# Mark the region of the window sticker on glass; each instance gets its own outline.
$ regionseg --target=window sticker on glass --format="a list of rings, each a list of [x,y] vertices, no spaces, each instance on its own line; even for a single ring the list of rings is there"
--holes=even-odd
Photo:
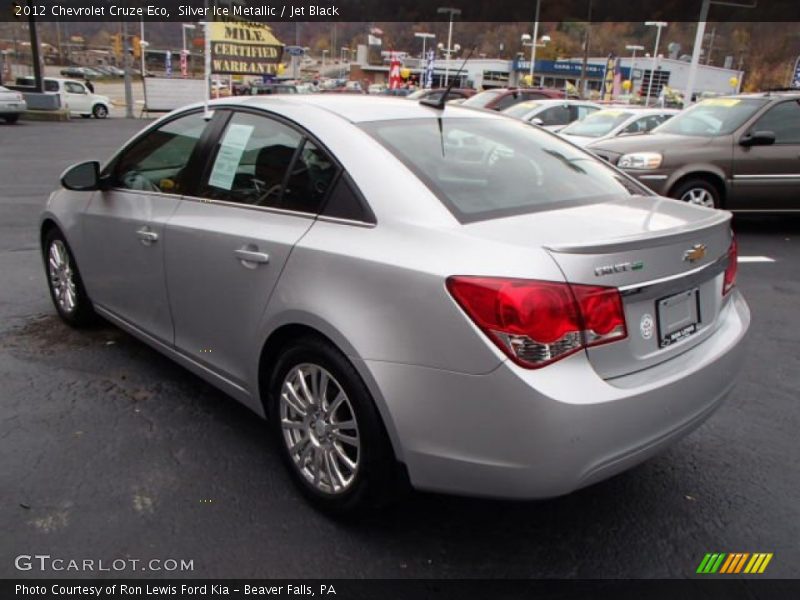
[[[736,105],[740,103],[740,100],[736,99],[726,98],[714,98],[710,99],[702,100],[701,104],[708,106],[714,106],[731,107]]]
[[[226,190],[231,190],[238,166],[254,128],[249,125],[231,124],[228,128],[220,146],[209,180],[209,185]]]

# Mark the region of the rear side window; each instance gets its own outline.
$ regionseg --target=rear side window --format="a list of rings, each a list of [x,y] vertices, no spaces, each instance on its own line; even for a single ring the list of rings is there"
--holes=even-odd
[[[336,183],[326,203],[322,214],[329,217],[372,223],[376,222],[374,216],[364,200],[347,174],[343,173]]]
[[[570,110],[568,106],[559,105],[547,109],[541,112],[538,116],[542,121],[542,126],[551,126],[564,125],[570,122]]]
[[[338,171],[337,167],[327,154],[293,128],[268,117],[238,111],[231,118],[212,155],[213,159],[201,193],[206,198],[256,206],[270,207],[310,213],[317,213]]]
[[[595,157],[548,133],[510,119],[459,118],[441,119],[425,119],[366,123],[361,126],[416,174],[462,223],[550,209],[558,206],[596,202],[612,197],[649,194],[644,188],[620,174]]]

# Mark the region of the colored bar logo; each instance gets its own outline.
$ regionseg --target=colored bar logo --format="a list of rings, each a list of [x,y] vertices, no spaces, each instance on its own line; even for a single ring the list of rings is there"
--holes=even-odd
[[[773,557],[773,553],[706,553],[696,571],[697,574],[737,574],[741,573],[750,574],[762,574]]]

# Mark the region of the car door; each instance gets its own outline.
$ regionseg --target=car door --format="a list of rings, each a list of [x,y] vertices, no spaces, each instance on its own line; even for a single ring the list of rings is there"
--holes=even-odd
[[[165,343],[173,344],[173,330],[164,276],[164,225],[180,203],[182,185],[191,178],[190,160],[208,124],[201,111],[174,118],[146,132],[121,152],[103,172],[109,189],[94,194],[83,218],[83,236],[89,251],[81,268],[90,296],[99,307],[136,326]]]
[[[186,197],[169,220],[165,258],[167,285],[175,328],[175,344],[179,351],[241,388],[247,380],[247,366],[252,363],[258,325],[285,263],[294,246],[312,225],[339,167],[317,144],[296,128],[264,112],[230,111],[214,142],[203,150],[208,157],[205,173],[191,197]]]
[[[733,156],[733,192],[727,207],[732,209],[749,210],[800,210],[800,99],[788,99],[771,107],[746,128],[743,135],[734,137]],[[747,136],[760,131],[774,132],[775,142],[769,145],[743,145],[739,143]]]
[[[70,81],[63,81],[64,91],[64,99],[69,112],[75,114],[84,114],[91,113],[91,97],[86,87],[81,83]]]

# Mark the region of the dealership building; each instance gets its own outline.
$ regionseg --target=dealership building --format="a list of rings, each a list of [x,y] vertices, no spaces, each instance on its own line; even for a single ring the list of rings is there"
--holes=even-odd
[[[623,81],[633,73],[634,91],[647,90],[652,75],[651,94],[657,97],[664,85],[680,91],[687,87],[690,62],[660,57],[654,70],[652,58],[639,56],[634,61],[628,56],[620,58],[620,68]],[[481,89],[519,85],[521,78],[530,73],[530,61],[518,57],[513,60],[490,58],[468,59],[459,78],[459,86]],[[554,88],[563,88],[567,82],[576,85],[581,76],[582,58],[560,60],[537,59],[534,72],[536,84]],[[738,92],[742,81],[743,71],[699,64],[694,86],[695,93],[724,94]],[[367,64],[367,46],[359,46],[357,54],[357,59],[351,66],[351,79],[371,83],[388,83],[389,64],[377,65]],[[587,62],[586,76],[590,90],[600,90],[604,79],[607,57],[590,57]],[[446,70],[451,80],[464,62],[456,58],[451,60],[437,59],[434,63],[434,88],[443,85]],[[418,81],[424,69],[424,62],[417,58],[402,57],[403,67],[408,69]],[[735,77],[736,87],[730,86]]]

